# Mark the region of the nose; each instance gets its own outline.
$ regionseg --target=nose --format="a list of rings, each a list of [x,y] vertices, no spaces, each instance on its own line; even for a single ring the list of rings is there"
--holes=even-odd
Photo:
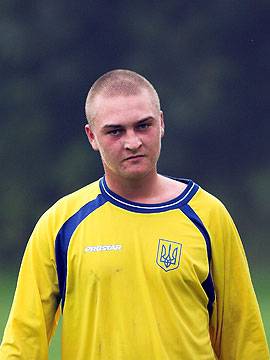
[[[142,143],[141,139],[137,135],[134,131],[130,131],[132,132],[127,132],[125,137],[124,140],[124,147],[126,150],[135,151],[139,149],[141,147]]]

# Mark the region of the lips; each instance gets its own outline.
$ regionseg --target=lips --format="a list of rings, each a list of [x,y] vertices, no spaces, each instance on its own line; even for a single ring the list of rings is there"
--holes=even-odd
[[[125,161],[128,160],[135,160],[146,156],[144,155],[133,155],[135,156],[131,156],[129,157],[124,159]]]

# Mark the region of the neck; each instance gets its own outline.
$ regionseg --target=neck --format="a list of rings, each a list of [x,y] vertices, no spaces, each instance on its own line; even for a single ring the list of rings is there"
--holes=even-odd
[[[158,203],[170,200],[181,194],[186,188],[186,184],[168,178],[158,174],[155,172],[149,174],[142,178],[136,179],[120,179],[111,174],[105,172],[106,182],[110,190],[130,201],[144,203]]]
[[[148,198],[151,199],[158,190],[160,181],[160,176],[156,172],[153,174],[149,174],[141,178],[134,179],[122,178],[120,179],[111,174],[105,174],[106,182],[111,191],[112,191],[128,200],[136,202],[144,201]]]

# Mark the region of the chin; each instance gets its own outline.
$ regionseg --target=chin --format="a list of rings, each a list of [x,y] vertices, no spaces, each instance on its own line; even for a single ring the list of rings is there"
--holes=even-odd
[[[130,180],[140,180],[147,176],[147,175],[152,171],[148,169],[147,171],[145,170],[130,171],[126,171],[121,174],[125,179]]]

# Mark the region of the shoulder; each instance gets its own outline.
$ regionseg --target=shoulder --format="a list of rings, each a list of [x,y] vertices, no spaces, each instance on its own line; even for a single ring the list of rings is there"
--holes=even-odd
[[[96,181],[81,188],[59,199],[48,211],[56,210],[65,208],[69,209],[73,211],[80,208],[97,197],[100,193],[99,180]]]
[[[201,187],[199,186],[197,192],[190,202],[190,205],[196,207],[199,211],[203,211],[211,213],[216,212],[227,212],[227,210],[223,202],[216,196],[207,191]]]
[[[190,202],[190,205],[197,214],[201,220],[203,224],[207,230],[210,236],[212,247],[214,252],[223,249],[226,243],[227,248],[232,243],[236,244],[241,242],[239,234],[234,222],[229,212],[223,203],[220,199],[201,188],[200,188]]]
[[[207,228],[228,227],[234,226],[234,224],[230,214],[223,202],[219,198],[200,187],[196,193],[190,201],[189,204],[201,219]]]
[[[92,201],[100,194],[99,182],[98,180],[94,182],[61,198],[53,205],[41,216],[36,225],[35,229],[40,229],[45,230],[45,228],[49,231],[54,233],[58,231],[65,222],[82,208],[83,206]]]

